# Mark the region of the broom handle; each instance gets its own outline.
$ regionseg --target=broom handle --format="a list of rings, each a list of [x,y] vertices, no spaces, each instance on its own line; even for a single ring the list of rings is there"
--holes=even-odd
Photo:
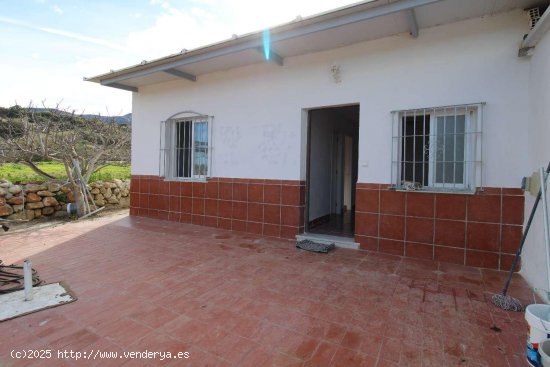
[[[506,295],[515,269],[524,245],[528,233],[535,214],[536,210],[541,199],[541,191],[539,190],[532,209],[521,240],[519,247],[517,251],[505,285],[502,291],[502,295]],[[550,161],[546,170],[546,174],[550,174]],[[540,177],[541,185],[545,184],[544,177]]]
[[[543,211],[544,229],[545,243],[547,262],[547,277],[548,281],[547,300],[550,295],[550,236],[548,224],[548,216],[547,199],[546,182],[547,176],[543,170],[543,166],[540,169],[540,176],[543,177],[541,188],[541,199],[543,202],[542,207]]]

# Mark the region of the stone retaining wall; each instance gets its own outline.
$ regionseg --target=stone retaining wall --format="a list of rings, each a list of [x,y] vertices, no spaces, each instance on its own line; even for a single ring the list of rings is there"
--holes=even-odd
[[[63,182],[26,183],[14,184],[6,180],[0,180],[0,218],[12,220],[30,220],[46,216],[67,216],[66,208],[68,203],[74,202],[74,197],[68,185]],[[130,180],[119,180],[115,179],[110,181],[98,181],[90,183],[88,187],[92,195],[96,205],[99,207],[118,208],[128,208],[130,204]]]

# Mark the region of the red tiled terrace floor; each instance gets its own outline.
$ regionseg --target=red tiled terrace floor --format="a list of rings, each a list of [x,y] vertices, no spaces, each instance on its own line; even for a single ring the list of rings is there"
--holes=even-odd
[[[0,254],[5,263],[19,262],[28,257],[46,282],[65,281],[79,298],[77,302],[0,323],[0,366],[147,366],[154,365],[187,366],[523,366],[527,327],[522,313],[504,312],[487,303],[491,293],[501,288],[506,273],[443,263],[419,261],[369,252],[339,249],[327,254],[314,254],[296,250],[293,242],[192,225],[123,216],[115,216],[0,237]],[[153,360],[12,360],[9,355],[12,349],[43,349],[83,351],[189,351],[190,359],[165,361]],[[511,294],[528,302],[533,294],[518,275],[514,280]]]

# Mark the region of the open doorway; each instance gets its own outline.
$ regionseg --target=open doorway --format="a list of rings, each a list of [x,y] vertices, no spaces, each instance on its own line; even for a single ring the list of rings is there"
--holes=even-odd
[[[347,106],[313,109],[308,111],[308,154],[307,177],[306,232],[324,235],[354,237],[355,207],[355,189],[358,171],[359,110],[359,105],[349,105]]]

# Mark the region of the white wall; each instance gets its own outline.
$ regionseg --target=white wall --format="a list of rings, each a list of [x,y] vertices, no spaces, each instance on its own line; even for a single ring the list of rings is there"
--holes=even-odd
[[[359,182],[390,182],[391,124],[390,110],[480,102],[487,102],[484,124],[484,186],[518,187],[528,158],[527,148],[526,113],[528,106],[529,60],[517,57],[518,44],[527,30],[527,19],[523,11],[518,11],[421,30],[419,38],[413,39],[407,35],[394,36],[324,52],[285,59],[285,65],[258,64],[222,72],[199,76],[197,82],[176,81],[140,88],[133,101],[133,137],[132,174],[158,174],[159,121],[179,111],[190,109],[215,116],[212,176],[255,178],[304,179],[303,109],[360,102]],[[341,66],[342,82],[337,84],[331,79],[330,68],[334,62]]]
[[[529,90],[530,99],[528,125],[529,130],[528,143],[529,162],[525,169],[525,175],[529,175],[533,171],[542,166],[546,167],[550,159],[550,33],[547,33],[541,42],[536,46],[534,54],[531,59]],[[544,235],[541,201],[539,206],[526,242],[523,252],[523,265],[521,273],[533,287],[544,289],[548,289]],[[525,217],[527,221],[531,208],[535,200],[533,196],[526,194],[526,206]]]

